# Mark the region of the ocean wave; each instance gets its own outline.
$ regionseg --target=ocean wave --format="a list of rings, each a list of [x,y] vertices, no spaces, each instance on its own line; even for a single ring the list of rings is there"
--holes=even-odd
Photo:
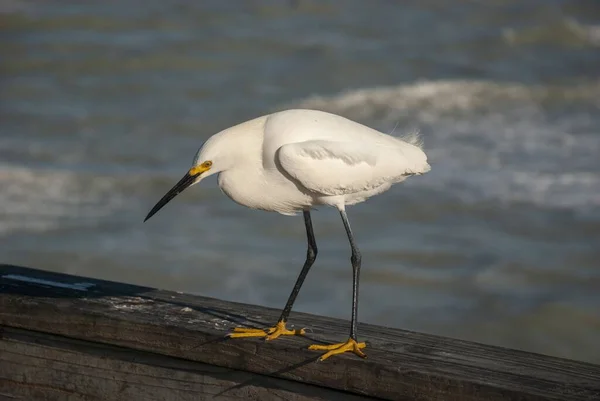
[[[423,81],[391,87],[377,87],[345,91],[341,94],[330,96],[314,95],[299,101],[293,102],[291,106],[305,108],[314,108],[350,116],[356,119],[370,119],[374,117],[392,119],[402,118],[403,112],[410,112],[413,117],[428,120],[441,114],[482,111],[494,112],[504,109],[520,109],[527,106],[535,111],[545,105],[565,104],[569,102],[585,102],[600,107],[600,81],[571,86],[530,86],[517,83],[503,83],[478,80],[438,80],[436,81]]]
[[[40,169],[5,165],[1,165],[0,170],[0,201],[2,218],[0,222],[0,235],[21,231],[34,232],[43,232],[76,222],[80,224],[97,220],[112,213],[125,203],[125,198],[114,193],[116,178],[99,176],[90,177],[68,171],[52,169]]]

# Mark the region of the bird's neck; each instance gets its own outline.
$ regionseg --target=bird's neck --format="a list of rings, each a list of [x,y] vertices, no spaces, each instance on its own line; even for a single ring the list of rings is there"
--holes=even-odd
[[[261,117],[243,123],[227,129],[217,134],[227,153],[227,157],[231,162],[223,172],[231,170],[243,170],[262,163],[263,132],[265,117]]]
[[[230,162],[219,174],[218,181],[220,187],[230,198],[239,203],[239,199],[247,186],[257,185],[261,182],[263,153],[263,136],[264,118],[258,118],[230,128],[219,133],[220,138],[225,144]]]

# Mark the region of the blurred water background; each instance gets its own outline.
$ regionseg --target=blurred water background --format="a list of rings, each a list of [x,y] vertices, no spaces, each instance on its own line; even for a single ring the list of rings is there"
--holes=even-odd
[[[348,210],[363,256],[359,321],[432,333],[600,363],[600,4],[597,0],[383,1],[276,1],[66,1],[4,0],[0,1],[1,51],[0,198],[0,262],[147,285],[281,308],[285,303],[305,256],[305,233],[301,217],[292,218],[241,208],[220,193],[214,178],[182,194],[145,225],[141,221],[156,201],[185,173],[202,141],[217,131],[243,120],[288,107],[316,108],[338,113],[387,132],[421,131],[433,170],[427,175],[410,179],[381,196]],[[298,298],[295,310],[349,319],[351,300],[351,272],[348,243],[337,211],[322,208],[313,215],[320,255]]]

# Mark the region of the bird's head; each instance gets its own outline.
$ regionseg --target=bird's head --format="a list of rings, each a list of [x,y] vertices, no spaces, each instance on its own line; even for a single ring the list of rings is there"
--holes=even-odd
[[[196,184],[205,178],[209,176],[224,170],[226,166],[224,163],[225,159],[219,155],[219,151],[218,141],[213,140],[213,136],[199,149],[194,158],[192,166],[180,180],[180,181],[171,188],[157,203],[150,211],[144,220],[144,223],[176,196],[189,187]]]
[[[210,137],[201,147],[195,155],[192,166],[180,181],[160,199],[148,214],[144,221],[148,220],[172,199],[187,188],[199,182],[206,177],[234,168],[243,168],[245,160],[259,158],[262,141],[262,135],[265,116],[226,129]]]

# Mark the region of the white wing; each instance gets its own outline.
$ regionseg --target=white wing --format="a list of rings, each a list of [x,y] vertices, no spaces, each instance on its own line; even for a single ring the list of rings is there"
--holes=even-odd
[[[372,190],[386,184],[390,185],[403,180],[408,175],[423,173],[415,168],[415,156],[423,153],[416,146],[413,151],[404,147],[390,147],[374,145],[364,141],[348,142],[321,140],[310,140],[283,145],[279,148],[276,156],[280,166],[289,176],[311,191],[329,196],[343,195]]]

